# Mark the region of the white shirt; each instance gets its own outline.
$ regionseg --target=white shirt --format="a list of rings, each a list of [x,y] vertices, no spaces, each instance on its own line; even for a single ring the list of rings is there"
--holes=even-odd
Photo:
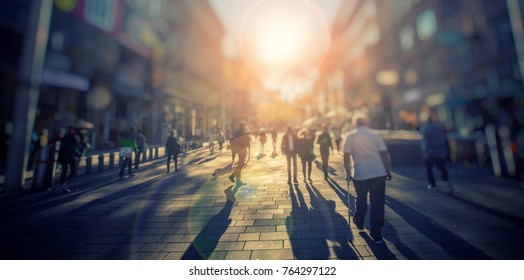
[[[293,135],[292,137],[292,135],[288,135],[289,151],[294,151]]]
[[[382,176],[386,176],[387,174],[384,164],[380,155],[380,151],[388,151],[383,140],[380,136],[372,132],[367,127],[359,127],[350,132],[346,139],[344,147],[344,153],[348,153],[350,154],[354,164],[353,169],[353,178],[356,180],[365,180]]]

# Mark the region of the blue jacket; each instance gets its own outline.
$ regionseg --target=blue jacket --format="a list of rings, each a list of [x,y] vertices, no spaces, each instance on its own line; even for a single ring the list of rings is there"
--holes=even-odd
[[[447,158],[449,153],[446,131],[443,127],[435,123],[428,121],[423,131],[422,151],[427,153],[428,157],[432,158],[436,158],[443,159]]]

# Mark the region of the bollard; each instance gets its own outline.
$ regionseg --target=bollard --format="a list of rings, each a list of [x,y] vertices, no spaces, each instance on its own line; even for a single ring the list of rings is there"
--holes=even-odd
[[[114,167],[114,154],[112,151],[109,156],[109,164],[108,168],[111,169],[115,168]]]
[[[103,171],[104,167],[104,156],[103,154],[99,154],[98,161],[98,168],[97,170],[98,172]]]
[[[48,147],[43,147],[38,151],[36,155],[35,166],[31,190],[34,191],[42,191],[52,187],[55,168],[56,156],[54,146]]]
[[[120,152],[119,155],[118,166],[116,167],[120,167],[122,165],[123,159],[123,157]]]
[[[155,147],[154,150],[155,154],[154,155],[154,159],[158,159],[158,147]]]
[[[86,156],[86,165],[85,174],[89,174],[91,173],[92,165],[92,157],[90,156]]]
[[[149,161],[151,161],[153,160],[153,148],[150,148],[148,149]]]

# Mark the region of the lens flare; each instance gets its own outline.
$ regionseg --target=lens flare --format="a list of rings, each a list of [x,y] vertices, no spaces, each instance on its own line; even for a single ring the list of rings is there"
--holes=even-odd
[[[329,48],[330,42],[330,35],[328,25],[324,17],[317,7],[307,0],[263,0],[256,3],[245,15],[242,22],[238,38],[239,49],[243,59],[250,70],[267,84],[279,85],[306,81],[311,78],[319,66]]]

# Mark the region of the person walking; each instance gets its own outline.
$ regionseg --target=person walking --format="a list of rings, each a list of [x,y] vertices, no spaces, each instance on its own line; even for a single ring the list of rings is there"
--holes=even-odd
[[[248,134],[245,123],[241,122],[238,129],[234,133],[233,131],[233,136],[231,142],[231,147],[232,151],[236,151],[238,155],[238,163],[232,174],[228,177],[230,181],[239,185],[245,184],[241,180],[241,172],[243,168],[246,164],[249,159],[250,151],[250,144],[251,140]]]
[[[288,184],[291,184],[291,161],[293,161],[293,182],[298,184],[297,175],[297,164],[298,142],[298,138],[291,127],[288,127],[286,133],[283,137],[281,143],[281,152],[286,156],[287,166]]]
[[[333,133],[334,131],[335,142],[338,155],[340,152],[340,145],[342,138],[341,133],[341,129],[337,127],[335,127]]]
[[[259,132],[260,148],[260,155],[264,155],[265,153],[265,145],[267,141],[267,137],[266,133],[264,129],[261,129],[260,134]]]
[[[143,130],[139,130],[137,135],[136,137],[137,147],[137,151],[135,155],[135,170],[139,170],[139,165],[143,156],[144,154],[145,156],[145,152],[147,149],[147,140],[145,136],[142,131]]]
[[[76,174],[77,170],[77,167],[75,159],[76,155],[76,149],[79,144],[79,138],[76,134],[76,131],[74,127],[69,127],[68,132],[60,139],[59,154],[58,158],[61,165],[62,170],[60,180],[60,184],[58,190],[59,193],[69,193],[70,189],[67,187],[70,182]],[[70,172],[68,175],[68,166],[70,168]]]
[[[433,166],[436,166],[439,171],[440,171],[442,180],[447,183],[448,193],[452,193],[453,189],[453,186],[449,178],[448,171],[446,167],[446,161],[449,156],[449,151],[447,137],[445,128],[439,123],[437,112],[431,112],[428,121],[423,130],[423,139],[421,143],[422,157],[424,158],[425,162],[427,177],[429,183],[427,187],[428,189],[432,189],[436,188],[436,184],[433,172]]]
[[[129,175],[132,176],[136,175],[132,171],[132,152],[137,150],[136,138],[134,134],[134,129],[132,128],[127,132],[123,132],[121,136],[121,142],[120,155],[123,159],[120,169],[119,176],[121,178],[123,178],[124,172],[127,165]]]
[[[364,231],[364,220],[367,210],[367,194],[370,193],[370,235],[376,245],[383,243],[381,230],[384,224],[385,190],[385,181],[392,179],[391,170],[391,164],[388,151],[382,138],[367,128],[363,118],[358,118],[356,122],[357,128],[351,131],[346,139],[344,147],[344,163],[347,174],[348,181],[353,180],[356,193],[356,212],[352,220],[360,231]],[[353,163],[351,167],[351,158]]]
[[[225,138],[222,132],[223,131],[219,131],[217,136],[217,140],[219,147],[219,151],[222,152],[224,141],[225,143]]]
[[[333,150],[332,141],[332,140],[329,134],[328,128],[327,124],[323,126],[323,131],[319,136],[317,142],[317,144],[319,144],[322,163],[322,169],[324,173],[324,177],[327,181],[328,176],[329,158],[329,152]]]
[[[215,133],[214,130],[211,130],[208,135],[208,141],[210,154],[213,154],[214,152]]]
[[[306,182],[306,179],[312,182],[311,177],[312,167],[312,163],[315,157],[313,150],[314,148],[314,134],[311,136],[311,132],[305,131],[300,134],[301,138],[298,141],[298,156],[300,157],[302,166],[302,171],[304,178],[304,182]],[[307,178],[306,175],[306,165],[307,167]]]
[[[271,132],[272,141],[273,151],[272,156],[277,156],[276,150],[277,142],[277,131],[274,127]]]
[[[170,135],[167,140],[165,148],[166,146],[167,169],[166,174],[170,173],[170,163],[172,157],[174,161],[175,172],[179,171],[178,164],[178,155],[181,149],[181,147],[179,143],[178,142],[175,131],[171,131]]]

